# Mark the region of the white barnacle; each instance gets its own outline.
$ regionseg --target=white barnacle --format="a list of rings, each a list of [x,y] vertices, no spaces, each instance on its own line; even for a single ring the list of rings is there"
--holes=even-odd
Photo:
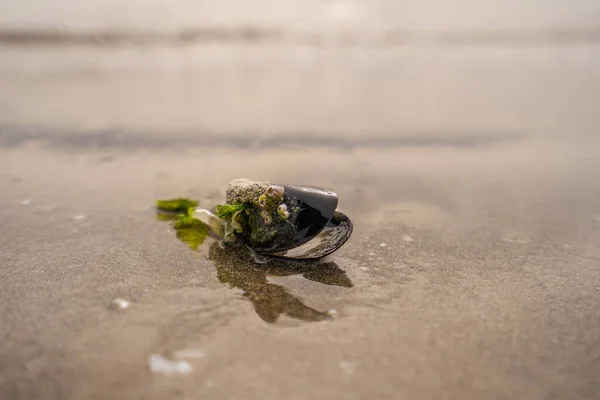
[[[286,204],[282,203],[277,207],[277,212],[280,217],[284,220],[287,220],[289,216],[289,212],[287,208]]]
[[[271,212],[273,212],[282,201],[283,199],[284,189],[280,187],[276,186],[268,186],[266,190],[258,197],[257,201],[257,205],[262,209]]]
[[[272,217],[270,213],[268,211],[264,210],[261,213],[262,218],[263,218],[265,226],[266,225],[270,225],[272,222]]]

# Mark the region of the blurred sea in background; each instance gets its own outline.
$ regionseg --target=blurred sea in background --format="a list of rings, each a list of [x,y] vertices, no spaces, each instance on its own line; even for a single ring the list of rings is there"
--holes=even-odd
[[[396,141],[476,140],[497,136],[587,137],[594,134],[597,98],[600,88],[600,2],[596,1],[527,1],[350,1],[328,0],[300,2],[288,1],[115,1],[6,0],[0,5],[0,139],[5,143],[38,135],[42,127],[44,140],[54,140],[55,128],[58,136],[91,134],[105,136],[117,132],[150,141],[167,134],[174,142],[267,143],[273,138],[285,142],[336,141],[342,144]]]

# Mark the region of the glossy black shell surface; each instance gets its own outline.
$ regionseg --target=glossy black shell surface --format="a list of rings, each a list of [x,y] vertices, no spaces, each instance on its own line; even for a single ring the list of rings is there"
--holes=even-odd
[[[338,203],[338,195],[331,190],[308,186],[281,185],[284,189],[283,202],[290,211],[290,218],[286,221],[277,220],[273,222],[279,225],[279,234],[271,241],[262,245],[253,245],[255,251],[263,253],[271,253],[285,251],[302,245],[314,238],[324,229],[333,217]]]

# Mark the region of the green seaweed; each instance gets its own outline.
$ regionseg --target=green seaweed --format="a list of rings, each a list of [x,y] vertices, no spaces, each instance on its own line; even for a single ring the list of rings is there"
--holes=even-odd
[[[201,221],[199,219],[188,216],[178,216],[175,220],[173,227],[176,229],[199,228],[207,228],[206,224],[205,224]]]
[[[285,235],[289,233],[289,230],[293,229],[291,225],[287,223],[276,214],[274,216],[271,221],[265,221],[264,217],[260,208],[254,207],[256,208],[251,209],[247,217],[248,232],[247,237],[252,247],[264,248],[268,248],[276,246],[278,241],[282,234]]]
[[[208,235],[208,229],[205,225],[201,227],[181,228],[177,229],[176,236],[179,240],[187,244],[191,250],[196,250],[204,241]]]
[[[204,241],[209,234],[209,229],[207,225],[195,218],[187,216],[181,216],[176,219],[173,225],[177,232],[176,235],[178,239],[187,244],[192,250],[196,250]]]
[[[218,217],[224,220],[229,220],[237,213],[245,210],[253,206],[249,203],[233,204],[229,204],[227,203],[222,205],[218,205],[215,210]]]
[[[215,213],[218,218],[227,222],[229,233],[225,234],[224,239],[230,241],[239,239],[248,240],[251,246],[271,248],[277,245],[279,234],[290,235],[288,231],[293,230],[292,225],[286,222],[289,213],[285,204],[281,203],[281,192],[268,187],[262,197],[263,208],[251,202],[238,202],[226,203],[216,206]],[[191,249],[195,249],[201,244],[209,234],[210,228],[198,219],[192,217],[199,202],[182,197],[168,200],[157,200],[157,218],[161,220],[171,220],[176,231],[178,239],[188,244]],[[264,207],[274,209],[268,212]]]
[[[194,208],[198,206],[198,202],[187,198],[174,198],[176,199],[162,200],[157,200],[156,202],[158,210],[179,214],[187,214],[189,209]]]
[[[198,204],[197,201],[184,198],[178,198],[169,200],[156,200],[157,210],[156,216],[158,220],[166,221],[170,220],[174,229],[176,230],[176,237],[180,240],[188,245],[190,249],[195,250],[201,245],[209,234],[209,227],[197,218],[191,217],[193,211]]]

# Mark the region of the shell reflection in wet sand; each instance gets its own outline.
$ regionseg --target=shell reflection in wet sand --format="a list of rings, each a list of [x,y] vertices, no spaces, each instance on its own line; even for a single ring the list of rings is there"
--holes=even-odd
[[[295,319],[310,322],[323,321],[332,319],[332,314],[325,311],[319,311],[307,306],[298,298],[294,296],[283,286],[268,282],[267,276],[283,276],[300,275],[309,280],[324,284],[349,288],[353,286],[352,282],[343,270],[339,268],[335,262],[319,260],[305,260],[301,261],[268,257],[264,263],[256,263],[255,254],[243,246],[223,245],[218,241],[214,241],[209,249],[209,257],[215,264],[219,281],[233,287],[243,290],[243,296],[251,302],[260,318],[269,323],[275,323],[281,314]],[[176,237],[181,241],[188,244],[193,251],[208,237],[208,231],[200,229],[196,226],[191,228],[177,229]],[[164,221],[173,220],[174,215],[163,215],[157,211],[157,219]]]
[[[275,323],[281,314],[296,319],[311,322],[330,320],[332,316],[327,312],[319,311],[307,306],[298,298],[289,293],[285,287],[268,282],[267,276],[287,276],[300,274],[306,279],[328,285],[334,285],[350,288],[353,284],[344,271],[339,268],[335,262],[297,262],[278,260],[272,260],[265,264],[257,264],[247,250],[242,248],[221,248],[217,242],[210,247],[209,255],[215,264],[219,281],[240,289],[244,292],[243,296],[252,303],[256,312],[263,321],[270,323]]]

